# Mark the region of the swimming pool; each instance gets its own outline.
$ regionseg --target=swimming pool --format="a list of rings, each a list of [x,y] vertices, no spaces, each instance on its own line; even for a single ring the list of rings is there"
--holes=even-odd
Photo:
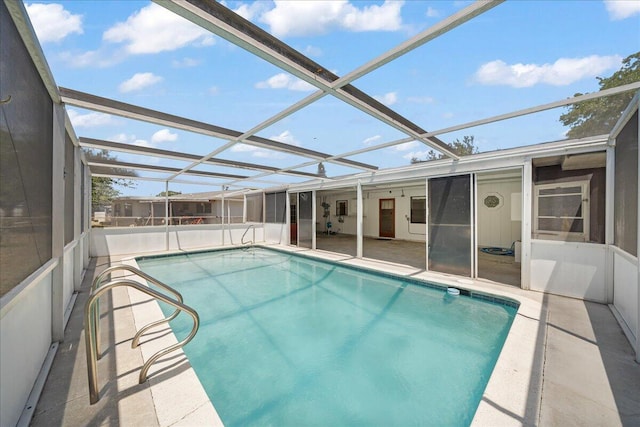
[[[184,351],[225,425],[434,425],[468,425],[473,417],[517,310],[517,303],[483,295],[451,297],[444,287],[389,275],[383,275],[265,248],[252,248],[141,258],[137,261],[142,270],[175,287],[183,294],[185,301],[200,313],[201,329]],[[191,327],[189,319],[180,317],[170,324],[180,340]]]

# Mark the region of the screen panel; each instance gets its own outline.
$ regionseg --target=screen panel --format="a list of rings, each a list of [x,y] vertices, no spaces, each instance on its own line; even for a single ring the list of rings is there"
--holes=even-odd
[[[616,246],[633,256],[637,256],[638,198],[638,110],[636,112],[622,130],[616,139],[615,156],[614,227],[614,242]]]
[[[4,99],[11,95],[11,101],[0,106],[0,296],[5,294],[52,258],[52,169],[53,105],[49,95],[14,24],[4,3],[0,1],[0,95]]]
[[[429,179],[429,212],[428,216],[429,226],[428,234],[429,242],[429,269],[434,271],[467,276],[471,276],[471,188],[469,175],[461,175],[448,177]]]
[[[298,246],[308,248],[312,248],[313,220],[312,222],[313,214],[313,201],[312,192],[312,191],[299,193],[298,202]]]

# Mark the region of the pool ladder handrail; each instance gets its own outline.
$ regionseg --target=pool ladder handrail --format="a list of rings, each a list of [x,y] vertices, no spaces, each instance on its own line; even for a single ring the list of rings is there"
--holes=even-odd
[[[191,316],[194,322],[191,332],[181,341],[163,349],[158,351],[147,360],[143,365],[139,375],[139,383],[141,384],[146,381],[149,368],[154,363],[161,357],[171,352],[181,348],[191,341],[196,334],[199,328],[199,316],[195,310],[179,301],[167,296],[136,281],[128,279],[121,278],[112,281],[100,287],[94,292],[92,292],[85,306],[84,312],[85,332],[85,340],[87,363],[90,400],[90,404],[95,404],[100,398],[98,389],[97,366],[97,330],[96,326],[100,320],[94,314],[95,306],[100,297],[106,292],[115,287],[126,286],[134,288],[174,307],[177,312],[185,312]],[[161,323],[167,320],[164,318]],[[173,289],[166,285],[168,289]]]
[[[182,295],[176,290],[135,267],[124,264],[109,267],[102,271],[94,280],[91,287],[91,294],[95,293],[98,288],[100,287],[106,276],[115,271],[122,270],[128,271],[140,277],[162,289],[173,294],[180,303],[184,303]],[[139,344],[140,337],[147,331],[152,328],[175,319],[181,310],[176,309],[171,315],[163,319],[150,323],[139,330],[134,337],[131,344],[131,348],[136,348]],[[102,358],[100,342],[99,301],[97,301],[93,312],[94,320],[94,326],[96,329],[96,351],[98,360]]]
[[[255,244],[255,226],[256,225],[253,224],[249,225],[243,234],[241,240],[241,244],[244,245],[248,245]],[[245,243],[244,239],[248,231],[253,228],[253,239],[250,241]]]

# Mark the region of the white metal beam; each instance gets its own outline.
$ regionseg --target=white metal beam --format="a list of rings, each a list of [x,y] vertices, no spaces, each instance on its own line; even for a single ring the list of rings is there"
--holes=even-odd
[[[171,0],[153,0],[158,4],[216,34],[288,72],[325,92],[329,93],[349,104],[456,160],[457,155],[451,151],[450,147],[440,141],[422,137],[418,127],[411,122],[347,83],[336,85],[332,84],[339,78],[325,69],[248,21],[235,14],[225,7],[213,2],[207,2],[200,0],[181,1]],[[461,16],[456,17],[462,22],[500,3],[501,0],[476,3],[483,7],[470,7],[469,17]],[[390,56],[402,54],[402,48],[395,52],[391,52]],[[367,64],[371,69],[376,68],[375,64]],[[411,45],[405,47],[408,51]]]

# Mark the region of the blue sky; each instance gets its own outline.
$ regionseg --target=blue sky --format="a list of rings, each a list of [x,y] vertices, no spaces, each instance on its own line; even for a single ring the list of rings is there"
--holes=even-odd
[[[598,90],[596,76],[608,76],[621,67],[621,59],[640,50],[640,1],[510,0],[352,83],[428,131],[435,130]],[[69,1],[25,3],[55,79],[58,85],[244,132],[314,92],[314,88],[270,64],[150,2],[149,1]],[[472,3],[464,1],[410,1],[294,1],[222,2],[227,6],[341,77]],[[402,134],[337,99],[328,96],[260,132],[260,136],[332,154],[340,154],[406,137]],[[204,155],[223,145],[226,141],[70,107],[69,112],[77,135]],[[473,135],[481,152],[561,139],[566,131],[557,119],[566,109],[559,109],[439,137],[449,142],[464,135]],[[351,159],[387,167],[408,165],[412,157],[422,157],[430,149],[417,141],[359,155]],[[309,159],[238,144],[218,157],[279,167],[303,164]],[[124,194],[149,195],[164,191],[164,184],[141,182],[135,190],[123,190]],[[186,163],[116,154],[123,161],[185,167]],[[359,171],[328,163],[325,167],[330,177]],[[300,182],[297,178],[270,175],[269,182]],[[171,187],[183,191],[206,191],[210,188],[175,185]],[[199,169],[226,172],[230,170],[211,166]],[[210,181],[218,190],[224,181]],[[316,166],[300,169],[315,172]]]

